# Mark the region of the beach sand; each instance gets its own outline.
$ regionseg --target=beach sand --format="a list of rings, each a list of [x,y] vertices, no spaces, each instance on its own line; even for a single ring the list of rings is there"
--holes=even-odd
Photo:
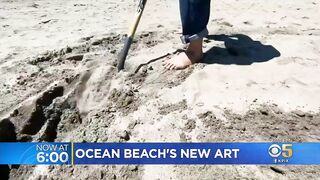
[[[210,34],[204,43],[206,55],[203,62],[180,71],[166,71],[162,66],[162,60],[174,56],[177,49],[184,48],[179,39],[181,33],[178,0],[149,0],[141,21],[126,63],[125,71],[118,73],[116,66],[117,55],[123,46],[123,40],[133,18],[137,1],[95,0],[38,1],[2,0],[0,6],[0,141],[27,142],[49,141],[78,142],[268,142],[273,141],[320,142],[320,28],[319,15],[320,2],[313,0],[298,1],[286,0],[279,1],[273,0],[254,1],[244,0],[212,1],[210,21],[208,27]],[[13,179],[224,179],[318,179],[320,166],[217,166],[205,165],[183,166],[174,165],[160,166],[125,165],[119,166],[37,166],[1,166],[1,176]]]

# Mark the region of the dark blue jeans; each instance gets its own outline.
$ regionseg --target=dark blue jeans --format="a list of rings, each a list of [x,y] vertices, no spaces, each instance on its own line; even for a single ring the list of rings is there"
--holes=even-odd
[[[210,12],[210,1],[212,0],[180,0],[180,13],[182,25],[183,35],[181,39],[183,43],[188,43],[194,40],[200,39],[208,35],[207,25],[209,20]]]

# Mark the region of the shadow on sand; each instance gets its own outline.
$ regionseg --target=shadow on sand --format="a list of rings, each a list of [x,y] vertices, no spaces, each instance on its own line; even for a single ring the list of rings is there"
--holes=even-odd
[[[202,63],[213,64],[221,64],[228,65],[232,64],[241,65],[250,65],[253,63],[265,62],[270,60],[281,55],[281,53],[271,45],[264,45],[259,41],[255,41],[248,36],[241,34],[230,35],[226,35],[222,34],[223,35],[210,35],[206,37],[210,40],[223,41],[225,45],[225,48],[217,47],[213,47],[205,53],[205,57]]]

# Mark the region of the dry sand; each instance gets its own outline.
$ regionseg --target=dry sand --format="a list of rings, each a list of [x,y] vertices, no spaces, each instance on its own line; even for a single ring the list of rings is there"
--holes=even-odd
[[[296,1],[290,0],[271,0],[255,1],[243,0],[213,1],[209,26],[210,36],[205,41],[206,57],[204,62],[181,71],[165,71],[161,65],[161,60],[173,56],[176,49],[182,47],[179,41],[180,24],[177,0],[150,0],[145,11],[126,65],[126,72],[116,73],[116,56],[122,46],[123,37],[132,18],[137,1],[98,0],[92,1],[87,0],[45,1],[1,0],[0,5],[0,141],[62,141],[85,142],[251,142],[277,141],[320,142],[320,80],[320,33],[319,14],[320,2],[313,0]],[[1,166],[1,177],[7,176],[11,179],[223,179],[319,179],[320,166],[172,166],[130,166]]]

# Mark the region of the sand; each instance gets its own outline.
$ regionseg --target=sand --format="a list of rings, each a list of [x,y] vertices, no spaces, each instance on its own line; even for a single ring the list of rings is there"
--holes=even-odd
[[[295,1],[289,0],[250,1],[246,0],[213,1],[209,26],[210,35],[205,41],[206,56],[203,62],[181,71],[165,71],[160,62],[175,55],[177,49],[185,47],[179,42],[180,24],[177,0],[150,1],[148,3],[127,61],[125,71],[117,74],[116,63],[117,55],[122,47],[124,36],[131,22],[137,1],[96,0],[38,1],[0,1],[0,141],[21,142],[53,141],[92,142],[259,142],[273,141],[320,142],[320,82],[318,76],[320,72],[320,34],[319,13],[320,3],[314,0]],[[1,177],[15,179],[227,179],[317,179],[319,175],[319,166],[212,166],[207,165],[189,166],[144,166],[127,165],[119,166],[1,166]]]

